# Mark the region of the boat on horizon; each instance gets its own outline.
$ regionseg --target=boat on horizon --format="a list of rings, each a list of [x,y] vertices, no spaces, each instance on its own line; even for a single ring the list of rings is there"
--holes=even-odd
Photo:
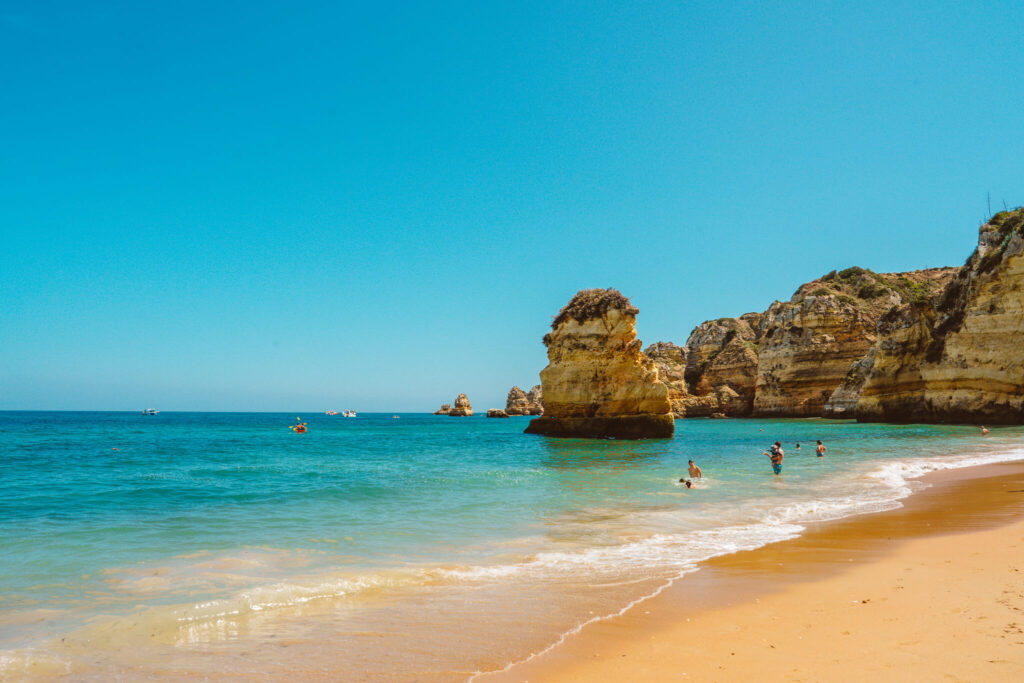
[[[348,418],[353,418],[357,417],[357,415],[356,411],[346,409],[342,412],[342,416]]]
[[[150,408],[141,411],[143,415],[157,415],[160,411],[156,409]]]

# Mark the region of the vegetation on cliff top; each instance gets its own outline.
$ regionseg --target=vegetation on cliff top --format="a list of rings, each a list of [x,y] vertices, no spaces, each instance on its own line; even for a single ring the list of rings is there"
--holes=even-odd
[[[918,277],[912,278],[905,273],[885,274],[876,273],[871,270],[855,266],[839,271],[833,270],[816,281],[803,285],[794,295],[794,299],[804,296],[834,296],[841,302],[857,306],[862,302],[868,302],[895,292],[903,303],[915,303],[929,300],[937,294],[936,280]]]
[[[600,289],[582,289],[564,306],[554,318],[551,326],[553,330],[571,318],[581,323],[587,320],[600,317],[613,308],[635,316],[639,311],[621,292],[614,288]]]
[[[997,231],[1002,238],[998,246],[988,251],[978,264],[978,271],[983,273],[991,270],[1000,263],[1006,248],[1011,238],[1015,234],[1024,235],[1024,208],[1019,207],[1013,210],[1003,211],[992,216],[981,228],[981,233]],[[970,266],[976,254],[972,254],[966,265]]]

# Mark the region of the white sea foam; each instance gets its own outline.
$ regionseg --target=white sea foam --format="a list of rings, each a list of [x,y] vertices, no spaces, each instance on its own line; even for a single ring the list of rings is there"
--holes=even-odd
[[[490,568],[506,575],[522,569],[553,565],[562,571],[575,566],[598,566],[604,562],[613,562],[625,554],[629,563],[668,561],[680,570],[650,593],[633,600],[619,610],[581,621],[544,648],[516,661],[510,662],[498,671],[507,671],[517,665],[531,661],[561,645],[567,638],[593,623],[621,616],[637,605],[661,593],[687,574],[698,569],[699,562],[717,556],[755,548],[796,537],[804,530],[804,523],[835,520],[855,515],[898,508],[902,505],[899,501],[911,495],[921,485],[915,480],[931,472],[1024,460],[1024,448],[1008,447],[981,453],[944,457],[903,459],[884,462],[857,478],[845,473],[842,479],[824,484],[821,498],[774,505],[763,514],[760,523],[698,531],[676,536],[655,535],[643,541],[624,544],[616,548],[586,550],[575,555],[549,554],[522,565]],[[480,568],[450,572],[453,577],[473,579],[497,577]],[[485,672],[477,671],[467,681],[473,681]]]
[[[443,581],[490,583],[508,581],[561,580],[572,577],[607,580],[641,572],[655,579],[659,570],[666,579],[695,570],[701,562],[719,556],[756,548],[799,536],[806,524],[895,508],[920,485],[913,481],[929,472],[1024,459],[1024,449],[1009,448],[992,452],[945,457],[900,459],[875,463],[873,468],[861,473],[847,471],[820,482],[811,498],[784,500],[752,500],[731,507],[716,517],[724,525],[678,533],[659,533],[608,544],[569,550],[539,552],[518,562],[449,568],[423,568],[355,576],[320,576],[261,586],[240,592],[231,598],[196,603],[178,611],[176,618],[184,630],[203,634],[188,625],[309,603],[313,601],[356,596],[369,590],[384,590]],[[687,510],[674,510],[664,513],[681,519]],[[665,519],[658,526],[665,528]]]

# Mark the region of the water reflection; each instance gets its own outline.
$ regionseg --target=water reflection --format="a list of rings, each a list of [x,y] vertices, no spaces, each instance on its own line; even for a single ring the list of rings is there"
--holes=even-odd
[[[672,447],[672,441],[663,439],[631,441],[586,439],[563,439],[539,436],[542,455],[539,462],[543,465],[558,470],[575,470],[591,467],[609,467],[628,468],[637,467],[651,461],[655,461],[669,453]]]

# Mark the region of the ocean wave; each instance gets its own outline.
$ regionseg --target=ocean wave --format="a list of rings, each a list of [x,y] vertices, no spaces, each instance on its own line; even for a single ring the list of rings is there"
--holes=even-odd
[[[243,591],[232,598],[196,604],[179,616],[180,622],[193,622],[304,604],[312,601],[355,596],[373,590],[386,590],[438,582],[491,582],[513,580],[561,580],[567,576],[601,578],[637,571],[664,570],[666,576],[695,569],[702,561],[797,537],[809,523],[835,520],[851,516],[894,509],[919,486],[913,480],[935,471],[1024,459],[1024,449],[1009,448],[997,451],[944,457],[900,459],[883,462],[857,476],[846,473],[822,484],[821,495],[808,500],[763,503],[754,501],[745,513],[733,511],[733,517],[746,516],[748,522],[675,534],[659,533],[618,543],[563,551],[542,551],[517,562],[453,567],[425,567],[346,577],[311,577],[304,581],[282,582]]]

